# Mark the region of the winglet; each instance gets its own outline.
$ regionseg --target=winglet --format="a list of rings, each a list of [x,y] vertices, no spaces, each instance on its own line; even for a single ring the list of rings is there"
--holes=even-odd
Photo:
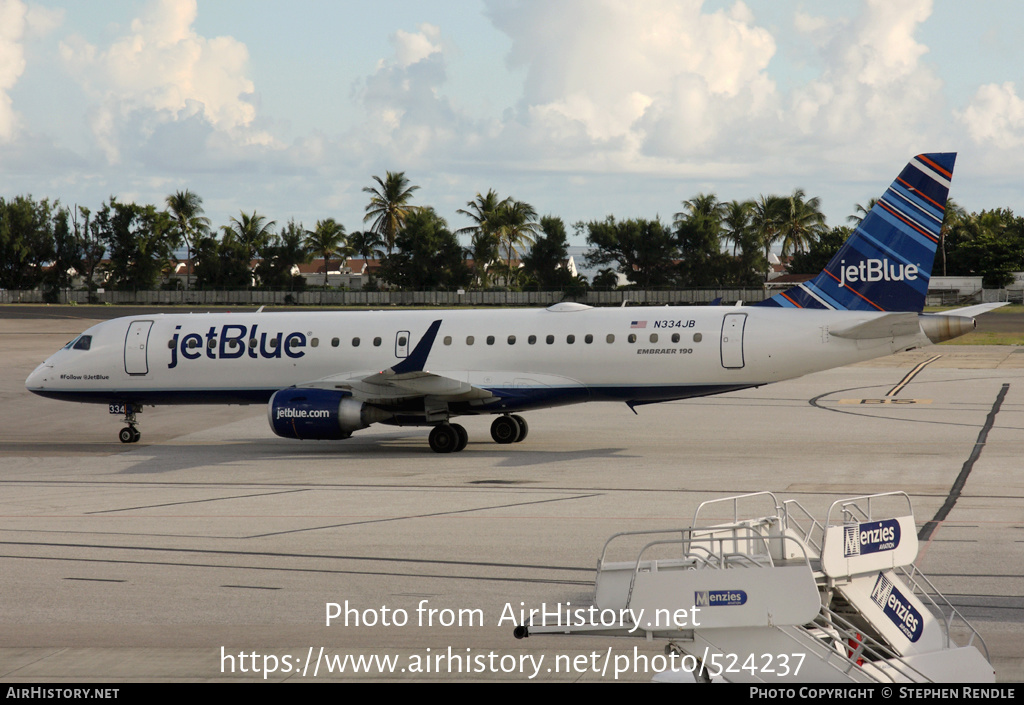
[[[392,373],[399,374],[423,371],[426,361],[442,322],[441,320],[437,320],[432,323],[415,348],[409,356],[391,368]]]
[[[952,153],[920,154],[911,160],[828,265],[815,279],[783,292],[755,305],[764,306],[870,311],[919,312],[923,309],[936,251],[956,155]]]

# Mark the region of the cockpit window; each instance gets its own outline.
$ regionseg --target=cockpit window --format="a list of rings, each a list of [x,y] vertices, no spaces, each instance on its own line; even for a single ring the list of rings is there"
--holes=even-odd
[[[90,350],[91,344],[91,335],[82,335],[73,344],[72,348],[76,350]]]

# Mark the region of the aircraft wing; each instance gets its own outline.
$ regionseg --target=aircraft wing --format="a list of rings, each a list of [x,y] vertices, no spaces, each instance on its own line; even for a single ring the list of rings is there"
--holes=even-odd
[[[443,401],[498,400],[492,392],[451,376],[441,375],[422,370],[397,374],[393,368],[375,373],[362,373],[322,379],[301,386],[347,391],[357,400],[376,405],[385,406],[416,398],[433,397]]]

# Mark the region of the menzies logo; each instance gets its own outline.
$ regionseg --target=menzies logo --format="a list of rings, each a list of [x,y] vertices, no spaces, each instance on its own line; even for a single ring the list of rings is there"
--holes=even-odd
[[[882,609],[884,613],[900,630],[911,642],[915,642],[920,638],[923,628],[923,621],[920,613],[883,573],[879,573],[878,578],[871,594],[872,600]]]
[[[874,522],[848,525],[844,527],[844,557],[851,557],[871,554],[882,551],[893,550],[899,545],[901,536],[899,522],[895,518]]]
[[[246,356],[252,359],[263,358],[267,359],[281,358],[283,354],[294,359],[304,357],[307,339],[305,334],[297,332],[285,333],[279,332],[270,334],[258,331],[259,323],[249,327],[237,324],[228,324],[220,327],[219,332],[215,326],[210,327],[204,336],[198,333],[189,333],[182,336],[179,332],[181,326],[176,326],[174,335],[170,343],[171,361],[167,368],[173,368],[178,365],[179,357],[189,360],[195,360],[204,356],[210,359],[237,359]]]
[[[888,259],[865,259],[854,265],[846,265],[845,260],[841,261],[839,269],[839,286],[844,287],[847,283],[889,281],[913,281],[918,278],[919,270],[918,266],[911,264],[891,264]]]
[[[708,591],[695,591],[695,605],[699,607],[728,606],[739,606],[744,604],[747,600],[747,595],[745,591],[741,590],[712,590]]]

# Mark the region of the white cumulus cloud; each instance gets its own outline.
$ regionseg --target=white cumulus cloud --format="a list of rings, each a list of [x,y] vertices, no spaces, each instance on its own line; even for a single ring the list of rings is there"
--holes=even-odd
[[[246,74],[249,55],[246,45],[230,37],[209,38],[198,35],[192,27],[197,11],[196,0],[153,0],[139,18],[132,19],[129,32],[106,47],[97,47],[73,37],[61,43],[61,54],[67,66],[97,102],[91,120],[93,132],[110,161],[117,162],[126,143],[146,139],[161,124],[200,116],[216,130],[231,133],[243,143],[269,143],[270,136],[250,129],[257,114],[251,99],[255,87]]]
[[[17,117],[8,93],[16,84],[25,69],[25,60],[22,42],[25,29],[27,8],[25,4],[19,0],[0,0],[0,141],[9,141],[16,131]]]
[[[957,116],[966,127],[972,139],[979,143],[988,144],[996,148],[1005,149],[1015,148],[1024,145],[1024,101],[1018,96],[1013,82],[1007,82],[1000,85],[988,84],[980,86],[967,108]]]

